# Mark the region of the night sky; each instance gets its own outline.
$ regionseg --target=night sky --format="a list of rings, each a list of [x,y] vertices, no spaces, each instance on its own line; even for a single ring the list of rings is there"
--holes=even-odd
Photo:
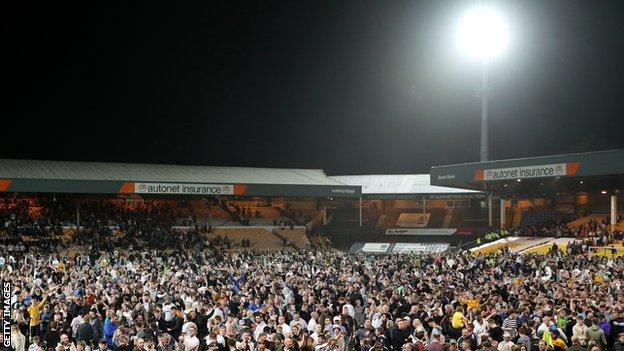
[[[111,4],[107,2],[12,2],[3,10],[3,79],[5,88],[0,139],[0,157],[38,159],[270,167],[323,168],[328,174],[424,173],[433,165],[478,161],[479,152],[480,101],[476,96],[480,75],[479,64],[458,53],[453,34],[459,15],[476,2],[462,1],[329,1],[202,2],[193,8],[186,2]],[[491,108],[491,159],[512,158],[624,147],[622,120],[624,109],[624,2],[540,1],[495,2],[508,19],[513,32],[509,51],[492,63],[493,97]]]

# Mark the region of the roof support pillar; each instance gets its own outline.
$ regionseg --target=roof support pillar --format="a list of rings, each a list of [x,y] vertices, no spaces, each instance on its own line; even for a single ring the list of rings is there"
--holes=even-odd
[[[617,195],[611,195],[610,219],[611,234],[615,230],[615,226],[617,222]]]
[[[80,231],[80,202],[81,201],[77,200],[76,215],[76,233],[79,233]]]
[[[488,225],[490,229],[493,227],[493,217],[492,198],[492,194],[490,193],[488,193],[487,203],[488,209]]]
[[[500,200],[500,230],[502,231],[505,227],[505,216],[506,212],[505,205],[505,200],[506,199],[502,198]]]
[[[362,198],[360,195],[359,200],[359,226],[362,227]]]

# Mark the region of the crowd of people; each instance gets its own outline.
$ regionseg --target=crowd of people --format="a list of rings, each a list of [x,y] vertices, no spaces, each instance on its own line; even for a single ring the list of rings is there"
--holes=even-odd
[[[350,255],[334,249],[285,249],[271,253],[257,252],[246,247],[238,251],[230,250],[232,243],[220,236],[209,243],[198,228],[185,231],[174,229],[174,211],[164,206],[148,206],[131,210],[93,202],[82,206],[82,231],[71,241],[58,245],[47,235],[27,245],[10,235],[0,245],[0,280],[11,283],[11,345],[0,344],[1,351],[174,351],[372,351],[478,351],[582,351],[624,351],[624,259],[584,255],[583,245],[571,244],[566,254],[556,249],[549,255],[522,255],[506,250],[480,257],[460,251],[431,254],[404,254],[385,256]],[[57,205],[54,212],[39,206],[38,221],[31,219],[35,207],[28,203],[0,202],[0,217],[5,221],[4,233],[25,230],[43,230],[66,225],[73,209]],[[125,236],[110,236],[106,229],[113,225],[127,232]],[[597,234],[584,240],[599,240]],[[80,244],[78,251],[66,250]]]
[[[261,254],[253,251],[231,252],[216,246],[206,246],[199,243],[171,250],[151,249],[138,245],[125,251],[103,245],[93,245],[71,257],[48,252],[2,254],[0,273],[3,281],[12,282],[12,350],[17,351],[63,351],[86,350],[143,351],[202,350],[225,351],[300,351],[395,350],[417,351],[466,350],[474,351],[621,350],[624,346],[624,292],[622,288],[624,259],[558,255],[546,256],[517,255],[508,251],[485,256],[475,256],[461,252],[421,255],[353,256],[334,250],[292,250]]]

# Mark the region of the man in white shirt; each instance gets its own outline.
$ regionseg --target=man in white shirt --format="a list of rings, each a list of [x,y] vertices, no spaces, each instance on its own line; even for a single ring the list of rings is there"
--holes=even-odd
[[[310,333],[314,332],[315,328],[315,327],[317,324],[318,313],[315,311],[313,311],[310,315],[312,316],[307,324],[307,328]]]
[[[196,335],[197,333],[197,327],[194,323],[190,322],[184,335],[180,336],[181,345],[183,351],[197,351],[199,348],[199,340]]]
[[[255,319],[256,327],[254,330],[254,340],[257,340],[259,335],[265,330],[263,329],[269,325],[259,316],[256,316]]]
[[[281,316],[278,317],[278,326],[282,328],[282,334],[286,335],[285,334],[287,333],[290,334],[291,332],[291,327],[287,324],[286,323],[285,317],[281,315]]]
[[[164,301],[166,302],[163,304],[162,310],[165,315],[165,321],[170,322],[173,316],[172,315],[171,310],[174,305],[171,301],[170,298],[168,298]]]
[[[305,329],[307,329],[308,326],[305,320],[301,319],[300,314],[296,312],[293,316],[293,320],[290,323],[291,330],[295,325],[299,325],[302,330]]]
[[[343,310],[346,309],[347,309],[347,313],[353,318],[355,318],[355,309],[353,305],[349,302],[347,301],[343,306]]]

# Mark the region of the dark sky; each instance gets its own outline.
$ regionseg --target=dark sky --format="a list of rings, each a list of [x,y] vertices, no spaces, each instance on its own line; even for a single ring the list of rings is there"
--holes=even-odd
[[[452,39],[458,16],[475,2],[463,1],[278,1],[204,2],[192,7],[185,2],[132,4],[88,1],[74,3],[16,1],[3,11],[3,78],[5,88],[0,139],[0,158],[21,158],[240,166],[321,168],[330,174],[427,172],[431,165],[478,161],[480,107],[476,92],[479,82],[479,65],[459,54]],[[491,109],[491,158],[508,158],[624,147],[624,133],[621,122],[624,110],[624,2],[566,1],[506,1],[497,4],[510,21],[513,34],[509,52],[495,61],[492,70],[494,88]]]

